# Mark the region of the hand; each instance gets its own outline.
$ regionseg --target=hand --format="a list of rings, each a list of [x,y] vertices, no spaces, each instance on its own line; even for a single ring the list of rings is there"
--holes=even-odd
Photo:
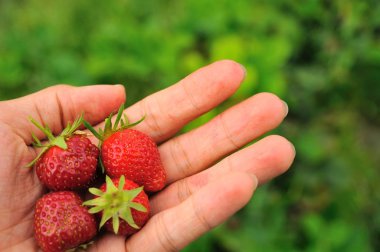
[[[133,122],[145,114],[147,118],[135,128],[152,136],[158,144],[164,166],[167,172],[167,187],[151,198],[152,217],[140,231],[128,239],[110,234],[102,237],[92,245],[88,251],[173,251],[181,249],[201,235],[224,221],[247,203],[258,185],[286,171],[292,163],[295,153],[293,145],[281,136],[268,136],[244,149],[238,150],[246,144],[279,125],[287,113],[287,105],[273,94],[265,93],[258,94],[225,111],[204,125],[183,135],[174,136],[184,125],[210,110],[229,97],[235,92],[244,78],[245,72],[240,65],[231,61],[223,60],[205,67],[188,76],[175,85],[154,94],[126,109],[126,113]],[[55,134],[60,133],[68,121],[73,121],[81,112],[85,112],[85,119],[94,125],[102,122],[106,116],[118,109],[119,105],[125,101],[125,92],[121,85],[99,85],[76,88],[64,85],[49,88],[28,96],[13,100],[0,102],[0,250],[23,251],[38,250],[33,235],[33,211],[36,200],[42,196],[44,190],[33,169],[24,168],[38,153],[31,145],[32,141],[31,132],[35,133],[41,140],[45,137],[28,120],[29,115],[41,123],[49,125]]]

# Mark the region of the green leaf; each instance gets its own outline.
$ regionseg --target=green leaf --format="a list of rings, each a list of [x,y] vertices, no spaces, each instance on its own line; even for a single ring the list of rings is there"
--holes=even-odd
[[[69,122],[66,127],[61,133],[61,135],[65,136],[68,135],[69,127],[71,127],[71,126],[70,122]]]
[[[141,212],[147,212],[147,210],[142,204],[134,202],[129,202],[128,206],[131,208],[132,208]]]
[[[113,131],[116,131],[118,127],[120,120],[123,114],[124,108],[124,102],[119,108],[117,115],[116,120],[113,127]]]
[[[119,229],[119,218],[118,214],[114,214],[112,218],[113,220],[112,222],[113,226],[113,230],[115,234],[117,234]]]
[[[97,188],[89,188],[89,192],[93,194],[94,195],[98,196],[102,196],[104,193],[103,191]]]
[[[130,201],[131,201],[135,198],[136,198],[138,194],[140,194],[143,190],[143,186],[130,190],[124,191],[124,197],[125,197]]]
[[[144,115],[142,118],[137,121],[133,123],[129,123],[128,119],[125,115],[125,119],[127,123],[126,124],[123,128],[123,129],[128,128],[130,128],[139,124],[144,120],[146,116]]]
[[[83,120],[83,123],[86,128],[97,138],[101,141],[103,141],[103,135],[101,132],[100,134],[92,127],[90,123],[85,120]]]
[[[111,112],[110,117],[106,118],[105,123],[105,130],[104,130],[106,133],[110,131],[112,131],[112,124],[111,117],[112,119],[112,114]]]
[[[98,162],[101,168],[102,174],[106,173],[105,172],[105,168],[102,160],[101,155],[99,155]]]
[[[112,219],[113,213],[114,215],[113,211],[112,211],[109,209],[105,209],[103,212],[103,213],[100,223],[99,230],[111,217]]]
[[[28,168],[33,166],[43,154],[47,151],[49,147],[47,146],[45,146],[37,156],[37,157],[24,167],[27,168]]]
[[[97,207],[93,207],[88,210],[89,213],[94,214],[104,210],[106,208],[103,206],[95,206]]]
[[[131,210],[130,208],[126,208],[119,212],[120,219],[121,218],[127,222],[130,226],[136,229],[140,229],[139,228],[134,221],[132,215]]]
[[[49,126],[47,125],[45,125],[45,133],[49,140],[49,141],[53,141],[54,139],[54,135],[53,135],[51,130]]]
[[[84,113],[82,112],[80,116],[74,121],[71,127],[69,127],[68,135],[70,135],[74,133],[80,126],[83,122],[84,118]]]
[[[48,126],[43,127],[41,124],[36,121],[31,117],[29,117],[29,120],[39,129],[47,136],[49,140],[53,139],[54,137],[51,132],[51,131]]]
[[[121,123],[121,128],[125,128],[125,124],[126,125],[123,118],[122,120],[121,118],[121,122],[120,125]]]
[[[33,132],[31,134],[34,141],[37,146],[41,146],[42,145],[40,141]]]
[[[107,192],[113,192],[118,191],[118,189],[114,184],[112,180],[111,180],[109,176],[106,176],[106,187]]]
[[[104,132],[102,128],[99,128],[99,133],[100,135],[104,135]]]
[[[119,180],[118,190],[120,191],[124,191],[123,190],[125,183],[125,179],[124,175],[122,175]]]
[[[64,130],[62,131],[60,135],[66,137],[71,136],[80,126],[83,122],[83,112],[79,117],[75,119],[73,123],[69,122],[66,126]]]
[[[104,206],[108,203],[107,202],[104,198],[101,197],[97,197],[99,198],[92,199],[84,202],[83,205],[88,206]]]
[[[123,116],[126,127],[127,126],[129,125],[129,120],[126,114],[123,115]]]
[[[67,145],[65,140],[63,136],[59,136],[53,140],[51,144],[52,145],[57,146],[65,150],[67,149]]]

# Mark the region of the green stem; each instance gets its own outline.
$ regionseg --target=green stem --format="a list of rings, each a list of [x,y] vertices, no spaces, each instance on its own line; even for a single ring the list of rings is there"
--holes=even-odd
[[[93,133],[93,135],[101,141],[103,141],[103,139],[104,139],[102,135],[101,135],[92,127],[90,123],[85,120],[83,120],[83,123],[85,127]]]
[[[29,168],[33,166],[38,160],[46,151],[46,150],[50,147],[47,146],[43,147],[43,148],[34,160],[25,166],[27,168]]]
[[[36,121],[31,117],[29,117],[29,120],[39,129],[47,136],[49,140],[55,139],[54,138],[54,137],[49,128],[45,127],[47,128],[44,127]]]
[[[124,104],[122,104],[119,109],[118,111],[116,120],[113,127],[113,131],[116,131],[121,118],[124,110]]]

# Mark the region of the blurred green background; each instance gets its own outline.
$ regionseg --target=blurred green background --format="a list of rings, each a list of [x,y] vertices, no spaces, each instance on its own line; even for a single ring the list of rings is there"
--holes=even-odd
[[[290,112],[285,122],[272,133],[283,134],[296,145],[297,157],[291,170],[283,176],[260,188],[250,203],[227,222],[187,247],[184,251],[380,251],[380,175],[380,3],[376,0],[302,0],[244,0],[164,1],[144,0],[94,1],[0,0],[0,100],[18,97],[57,83],[70,83],[74,85],[83,85],[91,83],[124,83],[128,91],[128,106],[151,93],[169,86],[199,67],[219,59],[233,59],[247,66],[248,76],[239,91],[227,102],[186,127],[185,131],[204,123],[224,109],[258,92],[265,91],[274,92],[289,103]]]

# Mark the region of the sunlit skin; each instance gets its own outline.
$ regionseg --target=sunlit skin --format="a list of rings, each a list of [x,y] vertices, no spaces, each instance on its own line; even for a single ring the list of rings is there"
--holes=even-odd
[[[243,146],[279,125],[287,114],[287,106],[275,95],[268,93],[257,94],[228,109],[201,127],[179,136],[175,134],[186,124],[212,109],[232,95],[238,88],[245,76],[245,69],[233,61],[223,60],[202,68],[175,84],[146,98],[126,109],[126,113],[132,122],[146,115],[146,119],[134,128],[149,134],[157,142],[162,160],[167,173],[167,187],[151,198],[152,217],[138,233],[127,239],[109,234],[97,239],[89,251],[175,251],[181,249],[214,227],[222,223],[249,202],[257,186],[285,172],[293,161],[295,154],[293,145],[283,137],[275,135],[268,136],[244,149],[239,149]],[[18,99],[0,102],[0,251],[38,251],[33,235],[33,210],[35,202],[45,192],[33,169],[24,169],[25,165],[36,157],[37,152],[31,145],[33,132],[42,140],[44,135],[27,120],[31,116],[41,123],[49,125],[54,133],[58,134],[64,127],[68,121],[73,121],[81,112],[85,112],[85,119],[94,125],[101,123],[111,112],[115,112],[126,97],[124,87],[120,85],[100,85],[81,87],[72,87],[68,85],[57,85]]]

